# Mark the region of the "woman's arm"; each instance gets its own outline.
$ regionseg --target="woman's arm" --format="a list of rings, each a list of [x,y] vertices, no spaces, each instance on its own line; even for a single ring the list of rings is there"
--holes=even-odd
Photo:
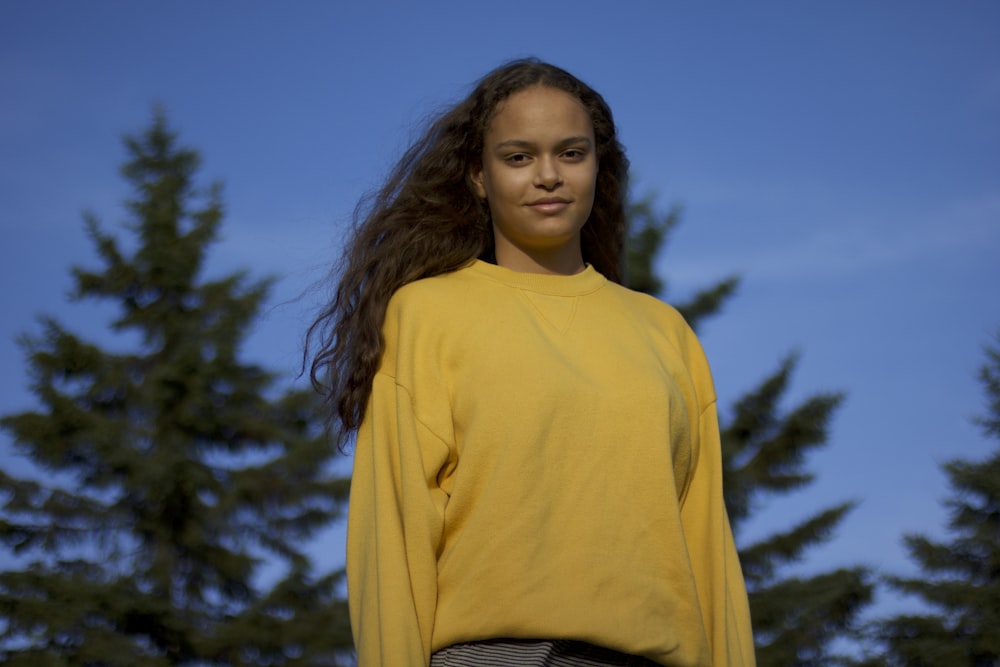
[[[699,431],[691,480],[681,506],[683,525],[698,592],[699,602],[712,656],[712,664],[721,667],[754,667],[755,655],[746,589],[731,529],[723,500],[721,446],[716,406],[714,401],[702,410],[699,420]]]
[[[349,511],[347,547],[348,591],[352,626],[359,667],[416,667],[429,665],[437,592],[436,551],[442,535],[444,508],[448,497],[437,484],[438,473],[448,461],[450,448],[414,415],[411,395],[391,377],[380,373],[375,379],[365,419],[357,435]]]

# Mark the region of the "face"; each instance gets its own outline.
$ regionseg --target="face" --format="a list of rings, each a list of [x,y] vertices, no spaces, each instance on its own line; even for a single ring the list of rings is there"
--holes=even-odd
[[[515,93],[501,103],[485,135],[481,166],[471,174],[478,195],[487,201],[494,226],[497,264],[517,270],[546,273],[574,273],[584,269],[579,235],[592,210],[598,169],[593,128],[588,112],[577,98],[558,89],[536,86]]]

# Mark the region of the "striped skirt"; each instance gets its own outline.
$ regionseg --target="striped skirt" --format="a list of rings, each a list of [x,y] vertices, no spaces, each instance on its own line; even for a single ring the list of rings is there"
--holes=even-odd
[[[431,667],[481,667],[485,666],[508,667],[661,667],[656,663],[645,658],[626,654],[582,642],[569,640],[530,640],[498,639],[452,645],[434,653],[430,662]]]

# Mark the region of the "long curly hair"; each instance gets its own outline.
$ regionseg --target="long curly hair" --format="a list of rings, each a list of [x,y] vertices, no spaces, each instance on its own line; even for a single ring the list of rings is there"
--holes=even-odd
[[[307,332],[304,361],[311,357],[310,377],[315,388],[324,396],[329,424],[341,450],[362,421],[384,345],[381,331],[389,299],[399,288],[411,282],[458,269],[476,258],[494,262],[493,228],[487,205],[477,196],[470,176],[481,164],[485,134],[501,103],[514,93],[536,85],[561,90],[577,98],[587,110],[593,125],[598,165],[594,206],[581,232],[582,258],[610,280],[619,282],[625,230],[624,198],[629,163],[619,142],[610,108],[598,93],[565,70],[532,58],[505,63],[482,78],[468,97],[433,120],[422,137],[405,152],[380,189],[362,198],[354,212],[354,227],[335,275],[340,275],[331,299]]]

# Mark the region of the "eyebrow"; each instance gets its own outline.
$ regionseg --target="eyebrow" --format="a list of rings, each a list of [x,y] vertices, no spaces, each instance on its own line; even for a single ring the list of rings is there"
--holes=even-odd
[[[517,139],[512,139],[497,143],[493,150],[501,150],[507,148],[534,148],[535,144],[529,141]],[[589,137],[580,135],[566,138],[561,140],[556,144],[556,148],[558,149],[577,144],[584,144],[590,148],[593,143]]]

